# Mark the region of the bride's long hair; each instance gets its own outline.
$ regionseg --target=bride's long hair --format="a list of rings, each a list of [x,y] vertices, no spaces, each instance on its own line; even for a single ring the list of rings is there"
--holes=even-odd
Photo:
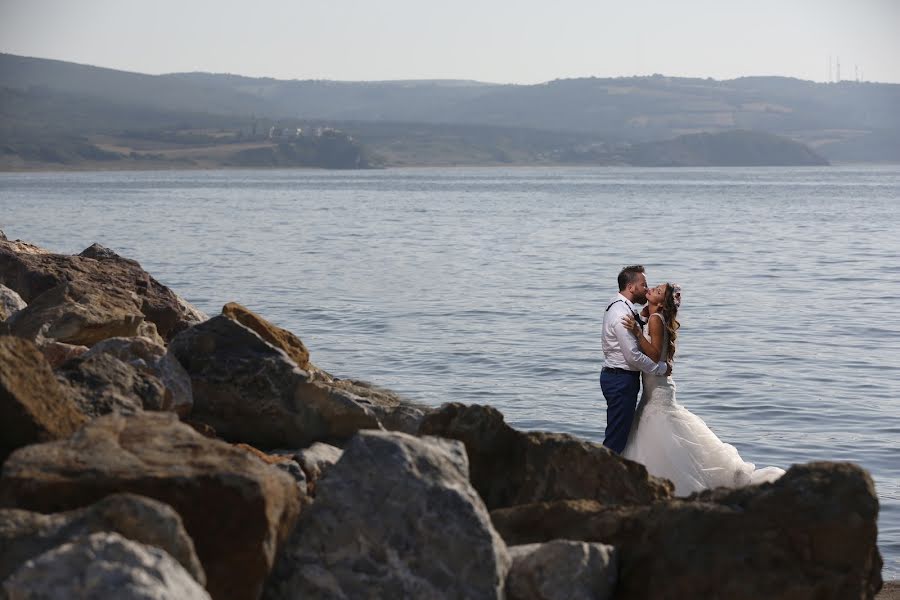
[[[680,289],[671,283],[666,283],[666,289],[660,312],[663,317],[668,334],[667,361],[671,362],[674,358],[676,348],[677,330],[681,327],[676,317],[680,303]]]

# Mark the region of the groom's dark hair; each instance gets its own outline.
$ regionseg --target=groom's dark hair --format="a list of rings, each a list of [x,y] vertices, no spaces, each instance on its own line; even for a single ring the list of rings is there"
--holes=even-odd
[[[628,284],[632,283],[637,279],[637,275],[645,272],[644,266],[640,265],[625,266],[620,272],[618,276],[618,286],[620,292],[624,291]]]

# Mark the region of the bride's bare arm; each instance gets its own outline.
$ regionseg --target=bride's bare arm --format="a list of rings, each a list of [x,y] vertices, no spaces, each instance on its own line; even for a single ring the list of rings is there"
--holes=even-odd
[[[662,322],[662,318],[649,318],[649,330],[650,340],[648,341],[643,335],[640,327],[630,315],[623,318],[623,323],[636,337],[638,341],[640,351],[655,362],[659,362],[662,354],[662,344],[664,335]]]
[[[660,362],[663,350],[664,327],[662,318],[654,318],[651,316],[648,322],[648,329],[650,337],[649,341],[643,336],[639,336],[641,351],[655,362]]]

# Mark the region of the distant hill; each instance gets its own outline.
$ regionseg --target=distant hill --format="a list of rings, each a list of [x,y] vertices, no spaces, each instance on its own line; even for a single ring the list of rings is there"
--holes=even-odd
[[[187,73],[153,76],[56,61],[0,54],[0,131],[6,138],[29,136],[36,130],[86,136],[146,128],[233,128],[288,121],[371,124],[419,123],[427,127],[470,126],[491,127],[493,132],[521,130],[515,150],[502,153],[566,157],[577,162],[593,155],[599,162],[620,160],[611,149],[673,139],[683,135],[749,130],[783,136],[805,144],[825,158],[842,161],[900,161],[900,85],[850,82],[823,84],[778,77],[752,77],[726,81],[670,77],[592,78],[561,80],[535,85],[503,85],[468,81],[440,80],[370,82],[286,81],[221,74]],[[547,141],[573,135],[572,147],[555,146]],[[541,137],[540,130],[548,137],[532,150],[520,144]],[[604,150],[584,152],[585,145]]]
[[[703,133],[680,136],[672,140],[640,143],[632,148],[627,161],[631,164],[641,166],[819,166],[830,164],[827,160],[805,145],[783,137],[765,133],[748,131],[730,131],[714,134]]]

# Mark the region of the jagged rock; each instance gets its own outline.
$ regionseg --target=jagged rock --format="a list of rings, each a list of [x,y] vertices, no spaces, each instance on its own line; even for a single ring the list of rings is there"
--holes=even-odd
[[[309,352],[301,340],[295,335],[289,331],[276,326],[238,303],[232,302],[225,305],[222,310],[223,315],[236,321],[254,331],[262,338],[277,348],[282,349],[302,370],[307,370],[309,365]]]
[[[565,540],[555,540],[542,544],[532,544],[509,547],[512,565],[507,578],[507,599],[512,600],[605,600],[613,597],[617,568],[615,548],[608,545]]]
[[[116,532],[128,539],[160,548],[177,560],[201,585],[205,585],[206,578],[195,552],[192,540],[184,529],[181,518],[171,507],[155,500],[132,494],[113,494],[86,508],[48,515],[17,509],[0,509],[0,582],[25,562],[72,539],[103,531]]]
[[[100,354],[109,354],[129,364],[141,372],[157,377],[165,387],[166,405],[180,416],[189,416],[193,403],[190,377],[175,357],[163,346],[146,337],[133,337],[131,338],[110,338],[102,341],[92,347],[84,358]]]
[[[26,308],[16,313],[8,322],[12,333],[17,336],[40,342],[46,338],[69,344],[90,346],[103,339],[110,337],[124,336],[128,337],[136,335],[144,317],[139,308],[139,304],[132,293],[114,289],[102,289],[79,282],[59,284],[34,298]]]
[[[671,482],[650,476],[642,465],[623,459],[603,446],[563,434],[540,432],[519,432],[506,424],[502,414],[491,406],[444,404],[438,411],[425,417],[420,430],[421,435],[434,435],[463,441],[469,457],[472,483],[490,509],[554,500],[587,498],[610,504],[645,504],[673,497],[673,488]]]
[[[300,466],[305,475],[305,486],[307,494],[315,496],[316,483],[341,457],[343,450],[328,444],[318,442],[302,450],[275,451],[279,454],[291,457],[293,461]]]
[[[119,600],[209,600],[210,596],[190,575],[183,567],[163,550],[126,539],[117,533],[101,532],[67,542],[27,562],[3,583],[3,589],[11,600],[86,600],[98,598],[115,598]]]
[[[387,389],[363,381],[348,379],[332,379],[329,384],[336,388],[345,390],[368,401],[372,409],[379,421],[387,430],[398,431],[414,435],[418,433],[421,424],[426,415],[431,413],[435,409],[412,402]]]
[[[651,598],[696,598],[761,599],[815,598],[819,599],[872,598],[881,585],[882,561],[876,545],[878,502],[870,476],[856,465],[839,463],[814,463],[793,467],[775,483],[732,490],[722,488],[681,499],[641,506],[611,506],[588,500],[547,502],[492,511],[492,520],[507,543],[517,544],[547,541],[560,538],[613,544],[618,552],[620,569],[615,598],[625,600]]]
[[[350,598],[503,598],[503,587],[510,560],[505,547],[492,528],[485,507],[468,480],[466,454],[460,443],[436,438],[419,438],[396,432],[362,431],[349,442],[341,459],[320,482],[317,499],[302,517],[266,586],[264,599],[275,600],[305,597]]]
[[[23,299],[13,290],[0,283],[0,321],[6,320],[14,313],[25,308],[27,305]]]
[[[307,480],[305,472],[292,456],[280,453],[269,454],[251,446],[243,443],[233,444],[236,447],[244,450],[255,456],[267,464],[275,467],[283,471],[292,477],[297,484],[298,490],[304,498],[308,493]]]
[[[102,353],[73,359],[65,363],[56,373],[57,379],[68,397],[72,398],[84,414],[92,418],[115,412],[130,414],[143,410],[159,411],[168,410],[171,406],[164,386],[156,376],[141,371],[110,354]]]
[[[46,360],[33,343],[13,336],[0,336],[0,464],[9,452],[22,446],[69,436],[84,424],[86,420],[73,401],[65,396]]]
[[[164,347],[166,346],[165,340],[160,336],[154,323],[145,320],[139,325],[136,337],[139,337],[148,339],[157,345]]]
[[[86,346],[80,345],[73,345],[46,339],[38,341],[38,347],[52,368],[56,369],[71,359],[79,357],[85,354],[90,349]]]
[[[225,439],[245,442],[261,448],[304,447],[316,441],[347,439],[360,429],[381,427],[365,401],[345,391],[332,388],[322,383],[310,382],[308,373],[299,369],[282,350],[274,347],[250,329],[227,317],[220,315],[182,332],[171,341],[170,349],[191,376],[194,403],[191,419],[209,424]]]
[[[133,295],[140,316],[155,324],[160,335],[165,339],[170,339],[178,332],[198,322],[199,313],[142,269],[136,261],[121,257],[99,245],[86,249],[80,256],[70,256],[51,253],[43,249],[21,242],[0,241],[0,282],[14,290],[30,305],[37,297],[64,283],[77,282],[94,296],[100,298]],[[121,331],[115,335],[134,336],[136,331]]]
[[[49,513],[86,506],[111,493],[129,492],[151,497],[172,506],[180,515],[206,573],[208,589],[214,598],[257,599],[278,550],[296,521],[300,504],[293,479],[226,443],[201,436],[171,413],[144,412],[131,417],[115,414],[97,418],[67,440],[23,447],[8,457],[0,477],[0,505]]]

